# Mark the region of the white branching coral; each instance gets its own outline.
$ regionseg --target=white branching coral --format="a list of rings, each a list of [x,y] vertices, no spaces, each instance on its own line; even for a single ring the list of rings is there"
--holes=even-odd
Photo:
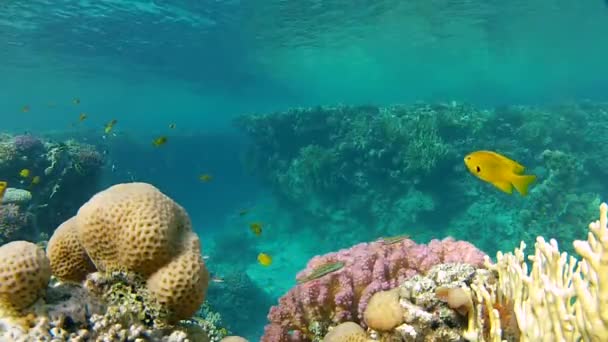
[[[548,242],[541,237],[537,238],[534,255],[528,257],[531,263],[530,273],[525,260],[524,243],[512,253],[498,253],[496,265],[488,263],[488,267],[496,272],[498,276],[497,283],[491,286],[472,286],[478,297],[491,298],[491,306],[484,302],[491,317],[498,313],[497,307],[512,306],[520,336],[521,342],[532,341],[584,341],[595,342],[608,341],[608,233],[607,220],[608,206],[604,202],[600,207],[600,220],[590,223],[587,241],[574,241],[574,247],[581,260],[560,252],[556,241],[552,239]],[[483,334],[479,330],[477,334],[470,334],[470,340],[483,340]],[[500,322],[494,319],[489,328],[495,332]]]

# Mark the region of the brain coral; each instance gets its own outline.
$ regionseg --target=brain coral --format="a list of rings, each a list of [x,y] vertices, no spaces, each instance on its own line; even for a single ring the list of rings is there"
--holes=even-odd
[[[76,221],[75,217],[67,220],[56,229],[47,246],[47,253],[53,274],[58,278],[64,281],[68,281],[79,282],[85,279],[86,275],[96,270],[91,260],[78,239]]]
[[[98,271],[124,270],[136,273],[147,279],[147,287],[159,302],[165,305],[172,314],[171,320],[190,318],[204,301],[208,284],[209,275],[201,255],[199,238],[192,230],[190,219],[184,209],[152,185],[144,183],[127,183],[115,185],[95,195],[81,207],[75,217],[67,221],[58,228],[49,242],[48,252],[54,274],[62,280],[82,281],[90,270],[87,257]]]
[[[51,271],[48,259],[46,257],[43,250],[34,243],[23,241],[15,241],[6,244],[0,247],[0,306],[6,309],[20,310],[25,308],[32,304],[36,301],[46,288],[50,279]]]

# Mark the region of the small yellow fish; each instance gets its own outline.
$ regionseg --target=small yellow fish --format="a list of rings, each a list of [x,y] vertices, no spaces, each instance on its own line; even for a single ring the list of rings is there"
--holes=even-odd
[[[155,147],[159,147],[167,143],[168,139],[166,136],[161,136],[153,140],[153,144]]]
[[[118,120],[114,119],[112,120],[106,124],[104,130],[106,134],[109,134],[112,130],[114,126],[117,122],[117,121]]]
[[[212,176],[208,174],[203,174],[199,176],[199,180],[203,182],[208,182],[212,180]]]
[[[30,170],[28,169],[22,169],[19,173],[20,177],[24,178],[28,178],[30,175]]]
[[[41,180],[40,176],[34,176],[31,183],[33,185],[39,184]]]
[[[72,103],[76,105],[80,104],[80,99],[78,98],[74,98],[72,102],[74,102]]]
[[[4,194],[8,186],[8,183],[5,181],[0,181],[0,202],[2,201]]]
[[[22,112],[26,113],[30,111],[30,107],[27,105],[22,107]]]
[[[532,175],[524,175],[524,166],[500,154],[490,151],[477,151],[467,155],[464,159],[464,163],[469,171],[478,178],[491,184],[506,193],[511,194],[513,187],[523,196],[527,195],[529,185],[536,180],[536,176]]]
[[[81,113],[79,116],[79,121],[83,121],[87,119],[87,117],[88,117],[86,113]]]
[[[175,129],[176,125],[174,123],[170,123],[172,124],[169,124],[169,128],[171,129]]]
[[[250,229],[256,236],[260,236],[262,233],[262,224],[260,223],[251,223],[250,225]]]
[[[271,265],[272,261],[272,257],[269,255],[265,253],[260,253],[257,258],[258,262],[263,266],[267,267],[267,266]]]

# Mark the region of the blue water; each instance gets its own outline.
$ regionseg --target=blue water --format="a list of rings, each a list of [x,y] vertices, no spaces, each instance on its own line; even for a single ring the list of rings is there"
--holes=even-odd
[[[187,209],[201,237],[204,251],[213,251],[208,264],[230,264],[231,260],[248,260],[242,267],[256,267],[255,256],[259,250],[246,225],[253,219],[265,221],[269,237],[283,224],[296,232],[301,225],[314,226],[311,222],[289,216],[266,182],[248,172],[243,165],[248,144],[247,137],[232,124],[237,115],[272,112],[294,107],[344,103],[351,105],[451,101],[468,102],[482,107],[510,104],[544,104],[586,99],[607,101],[608,77],[608,9],[603,1],[531,0],[493,1],[407,1],[389,0],[367,1],[194,0],[170,1],[142,1],[32,0],[28,1],[4,1],[0,6],[0,130],[15,133],[26,132],[74,137],[93,143],[108,152],[102,185],[138,180],[153,183]],[[292,284],[296,271],[302,268],[310,256],[346,246],[298,247],[297,242],[281,235],[281,240],[261,246],[291,246],[293,253],[283,253],[268,272],[251,272],[261,296],[248,304],[262,320],[254,327],[231,323],[254,341],[261,334],[267,309]],[[222,233],[252,246],[236,259],[216,241]],[[103,124],[117,118],[116,135],[102,139]],[[152,138],[166,134],[170,141],[160,149],[151,148]],[[253,206],[252,219],[239,219],[237,211]],[[197,178],[202,173],[213,174],[213,182],[201,183]],[[89,114],[85,122],[77,123],[81,112]],[[71,102],[75,97],[82,101],[77,107]],[[25,113],[20,109],[27,105],[31,109]],[[315,228],[323,235],[323,226]]]

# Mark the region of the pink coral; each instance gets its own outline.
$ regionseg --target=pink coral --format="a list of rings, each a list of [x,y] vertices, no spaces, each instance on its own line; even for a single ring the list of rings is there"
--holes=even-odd
[[[432,240],[428,245],[418,244],[408,238],[392,244],[381,241],[359,244],[347,249],[312,258],[308,263],[306,269],[297,274],[297,278],[301,279],[311,274],[317,267],[334,262],[343,262],[344,266],[340,269],[316,279],[297,285],[279,300],[279,305],[272,307],[268,315],[269,323],[262,338],[262,342],[299,341],[309,341],[314,336],[309,327],[311,322],[328,322],[339,323],[347,321],[362,322],[362,316],[368,301],[374,293],[396,287],[403,281],[417,274],[424,274],[435,265],[443,263],[466,263],[482,268],[485,254],[468,242],[447,238],[443,240]]]

